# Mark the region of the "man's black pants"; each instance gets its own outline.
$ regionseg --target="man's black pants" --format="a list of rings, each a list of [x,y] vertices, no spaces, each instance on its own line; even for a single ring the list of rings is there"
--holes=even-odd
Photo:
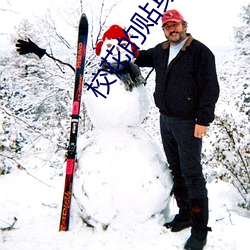
[[[186,120],[178,118],[171,117],[161,114],[160,117],[160,126],[162,141],[167,160],[170,166],[172,172],[174,183],[174,190],[183,190],[187,189],[189,199],[203,199],[207,197],[206,182],[202,170],[201,159],[202,139],[194,137],[195,120]]]

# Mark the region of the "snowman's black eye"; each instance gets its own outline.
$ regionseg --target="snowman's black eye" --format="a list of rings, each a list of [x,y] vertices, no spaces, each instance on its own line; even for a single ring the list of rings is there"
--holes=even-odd
[[[109,49],[112,45],[113,44],[107,44],[107,46]]]

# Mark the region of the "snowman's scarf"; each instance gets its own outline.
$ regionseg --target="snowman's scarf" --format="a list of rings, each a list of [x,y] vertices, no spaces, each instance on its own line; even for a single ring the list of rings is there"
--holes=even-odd
[[[146,85],[146,82],[144,78],[142,76],[139,68],[136,64],[132,63],[123,62],[123,64],[119,63],[119,69],[117,69],[118,67],[118,63],[111,63],[103,62],[101,70],[112,74],[113,73],[123,82],[127,91],[132,91],[134,87],[136,87],[142,84]],[[111,69],[112,68],[119,72],[120,73],[118,73]]]

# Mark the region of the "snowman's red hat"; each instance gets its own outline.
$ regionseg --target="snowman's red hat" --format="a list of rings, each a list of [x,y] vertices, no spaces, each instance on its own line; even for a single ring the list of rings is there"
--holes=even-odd
[[[95,52],[96,50],[96,55],[99,56],[101,52],[102,46],[105,40],[118,39],[116,38],[122,39],[123,37],[130,41],[130,38],[126,36],[126,34],[123,30],[119,25],[112,25],[103,35],[102,40],[99,41],[96,45]],[[133,52],[137,46],[134,43],[130,45]],[[136,58],[139,54],[139,52],[137,49],[134,53]],[[134,44],[135,46],[132,45]]]

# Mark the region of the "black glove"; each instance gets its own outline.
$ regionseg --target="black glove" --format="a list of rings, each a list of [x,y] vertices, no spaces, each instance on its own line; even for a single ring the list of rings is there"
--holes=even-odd
[[[146,85],[146,80],[142,77],[141,72],[139,66],[133,63],[129,63],[128,67],[128,71],[130,74],[133,81],[134,81],[136,86],[142,85],[140,84]]]
[[[40,59],[43,57],[47,50],[39,48],[38,46],[29,39],[28,38],[28,42],[23,40],[19,39],[16,44],[17,49],[17,53],[18,51],[20,55],[28,54],[29,53],[33,53],[37,55]]]

